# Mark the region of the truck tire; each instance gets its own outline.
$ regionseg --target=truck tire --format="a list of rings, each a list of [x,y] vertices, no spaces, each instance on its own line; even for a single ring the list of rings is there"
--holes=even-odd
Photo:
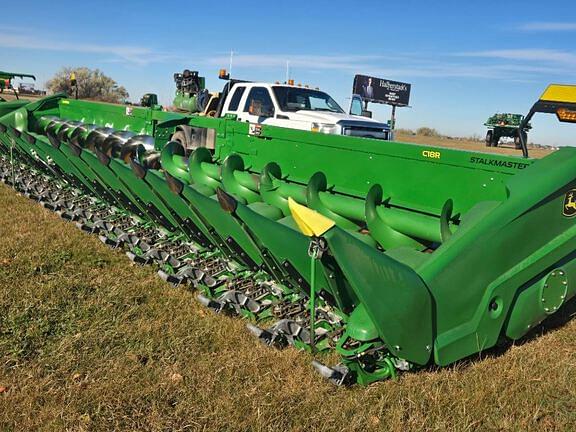
[[[488,130],[486,135],[485,142],[487,147],[491,147],[492,145],[493,132],[492,130]]]
[[[499,136],[494,133],[492,137],[492,147],[498,147],[499,144],[500,136]]]
[[[175,141],[180,143],[184,148],[187,148],[188,142],[188,140],[186,135],[182,130],[178,130],[171,136],[171,141]]]
[[[211,129],[199,127],[191,127],[187,125],[179,125],[171,137],[171,140],[179,142],[186,150],[191,151],[201,147],[205,147],[211,150],[215,149],[215,138],[214,133],[209,137]]]

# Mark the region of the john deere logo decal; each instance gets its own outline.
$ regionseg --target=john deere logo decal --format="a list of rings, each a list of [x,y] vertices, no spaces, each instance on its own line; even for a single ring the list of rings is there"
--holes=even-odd
[[[567,217],[572,217],[576,216],[576,199],[575,201],[576,193],[576,189],[572,189],[566,193],[563,205],[563,215]]]

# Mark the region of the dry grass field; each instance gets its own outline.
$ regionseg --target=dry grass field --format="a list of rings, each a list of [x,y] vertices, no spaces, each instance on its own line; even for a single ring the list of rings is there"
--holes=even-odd
[[[438,136],[428,136],[397,133],[395,139],[402,142],[421,144],[461,149],[463,150],[502,154],[506,155],[521,156],[522,154],[521,150],[516,150],[512,145],[502,144],[498,147],[486,147],[484,142],[463,138],[453,138]],[[529,148],[529,153],[530,157],[537,158],[543,157],[551,152],[551,150],[535,148]]]
[[[7,101],[11,101],[17,99],[12,90],[5,90],[4,92],[0,94],[0,98],[1,97]],[[33,101],[36,100],[46,96],[28,95],[20,95],[19,98],[21,99]]]
[[[270,431],[330,431],[351,430],[374,431],[576,431],[576,321],[570,319],[575,305],[566,305],[559,322],[537,330],[527,341],[441,369],[430,369],[402,375],[398,380],[379,383],[367,387],[337,388],[318,377],[310,365],[311,356],[291,348],[279,351],[262,346],[248,333],[242,320],[213,314],[199,306],[190,290],[170,287],[156,276],[154,268],[133,266],[121,251],[110,250],[95,237],[88,235],[0,183],[0,431]]]

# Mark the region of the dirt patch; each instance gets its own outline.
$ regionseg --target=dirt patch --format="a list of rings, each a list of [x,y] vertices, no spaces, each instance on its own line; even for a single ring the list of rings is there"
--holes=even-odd
[[[483,141],[472,140],[461,138],[451,138],[435,136],[414,135],[406,134],[396,134],[396,140],[402,142],[453,148],[471,151],[491,153],[522,157],[522,150],[517,150],[511,145],[504,144],[497,147],[487,147]],[[535,158],[540,158],[550,154],[552,150],[533,148],[529,148],[529,156]]]

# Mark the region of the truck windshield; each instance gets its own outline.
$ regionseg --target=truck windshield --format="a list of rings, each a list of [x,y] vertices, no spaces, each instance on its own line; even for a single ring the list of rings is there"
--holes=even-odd
[[[289,112],[295,112],[300,110],[319,111],[325,111],[337,113],[344,113],[341,107],[327,94],[321,91],[304,88],[295,87],[273,86],[272,88],[275,96],[282,111]]]

